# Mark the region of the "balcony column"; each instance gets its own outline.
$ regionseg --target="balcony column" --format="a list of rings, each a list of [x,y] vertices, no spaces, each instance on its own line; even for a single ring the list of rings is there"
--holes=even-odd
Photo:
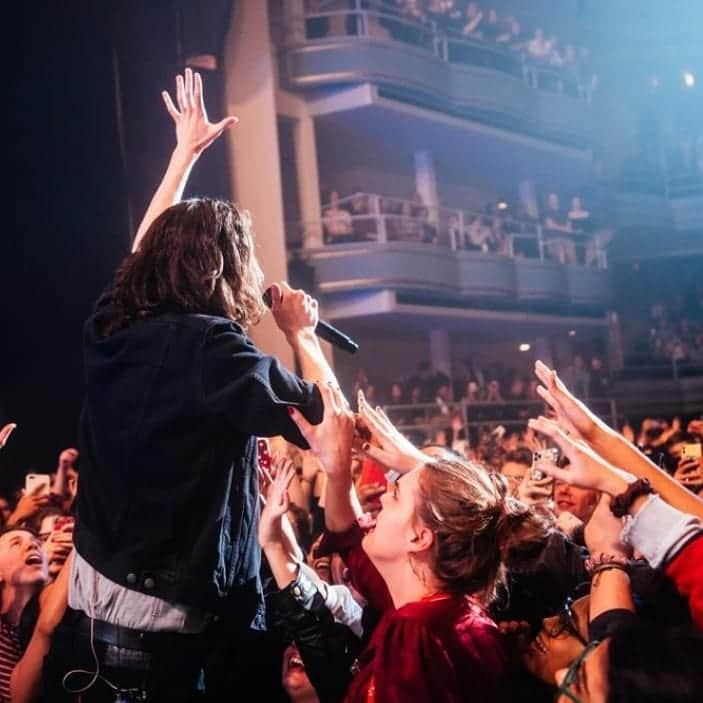
[[[433,371],[440,371],[445,374],[451,379],[452,377],[451,350],[451,345],[449,333],[446,329],[432,329],[429,334],[430,346],[430,360]]]
[[[285,280],[287,276],[286,246],[276,107],[276,74],[273,59],[275,52],[271,44],[269,28],[268,2],[236,2],[225,46],[224,78],[226,114],[236,114],[241,121],[226,135],[230,166],[232,199],[251,212],[256,238],[256,253],[265,274],[265,282]],[[249,331],[257,345],[268,353],[275,355],[289,368],[294,368],[293,353],[275,324],[270,314]]]
[[[321,219],[321,208],[317,154],[316,150],[315,129],[314,119],[308,115],[304,115],[296,119],[293,133],[299,202],[301,216],[303,223],[302,237],[304,248],[322,247],[323,243]]]
[[[436,224],[438,221],[438,214],[439,200],[435,167],[432,152],[423,150],[414,152],[416,192],[421,196],[423,203],[429,210],[431,221]]]
[[[537,196],[536,183],[532,180],[524,180],[519,183],[518,190],[520,204],[521,204],[529,216],[537,219],[539,215],[539,205]]]
[[[293,44],[297,44],[304,41],[306,37],[305,26],[305,4],[304,0],[284,0],[283,5],[283,14],[286,36],[286,43]]]

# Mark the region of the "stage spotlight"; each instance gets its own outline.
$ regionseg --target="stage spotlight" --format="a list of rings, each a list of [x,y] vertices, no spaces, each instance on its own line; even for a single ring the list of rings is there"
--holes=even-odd
[[[531,345],[527,343],[523,343],[519,345],[519,351],[522,352],[526,352],[530,350],[531,349]]]
[[[576,335],[576,330],[572,329],[568,331],[568,335],[571,337],[577,336]]]
[[[686,88],[692,88],[695,84],[695,76],[692,72],[688,71],[684,71],[682,75],[683,83]]]
[[[497,204],[497,209],[502,211],[508,209],[508,203],[504,201],[499,201]]]

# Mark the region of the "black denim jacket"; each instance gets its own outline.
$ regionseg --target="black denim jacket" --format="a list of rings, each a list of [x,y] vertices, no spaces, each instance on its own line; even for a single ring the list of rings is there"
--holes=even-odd
[[[104,300],[85,326],[84,348],[87,389],[80,424],[81,467],[74,543],[80,555],[102,574],[120,585],[177,603],[200,607],[223,615],[238,626],[262,621],[263,603],[259,576],[260,554],[256,535],[259,511],[255,437],[281,435],[302,447],[308,447],[286,411],[289,405],[297,406],[312,424],[322,421],[322,401],[317,388],[286,370],[275,358],[262,354],[236,324],[224,318],[190,314],[167,314],[135,322],[107,338],[99,338],[100,318],[110,307]]]

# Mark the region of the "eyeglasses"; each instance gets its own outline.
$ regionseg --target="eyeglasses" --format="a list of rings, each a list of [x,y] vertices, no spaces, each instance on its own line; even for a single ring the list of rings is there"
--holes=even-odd
[[[574,703],[584,703],[570,688],[576,680],[579,672],[589,654],[601,643],[597,640],[594,640],[587,644],[583,651],[579,655],[570,665],[558,689],[557,701],[561,695],[565,696]]]
[[[578,622],[572,607],[574,601],[572,597],[568,597],[559,613],[557,621],[552,628],[546,630],[548,635],[553,638],[559,637],[562,633],[567,632],[578,640],[582,644],[585,646],[589,643],[581,634],[578,627]]]

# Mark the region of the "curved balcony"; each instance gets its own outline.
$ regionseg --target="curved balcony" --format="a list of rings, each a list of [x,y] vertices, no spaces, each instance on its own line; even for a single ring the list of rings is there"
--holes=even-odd
[[[404,293],[419,293],[429,302],[434,299],[451,303],[489,302],[510,305],[543,303],[553,307],[607,308],[612,299],[608,272],[571,266],[563,266],[557,263],[514,259],[475,252],[456,252],[424,244],[401,242],[343,244],[300,251],[303,259],[315,269],[318,287],[323,295],[386,289]]]
[[[344,84],[369,82],[383,86],[393,97],[483,122],[558,142],[583,148],[589,144],[591,119],[587,97],[571,74],[551,68],[529,64],[519,53],[474,40],[445,35],[430,23],[422,24],[384,12],[361,9],[361,4],[357,9],[305,15],[288,28],[282,75],[289,86],[295,88],[316,88]],[[327,20],[324,36],[311,29],[317,22]]]

